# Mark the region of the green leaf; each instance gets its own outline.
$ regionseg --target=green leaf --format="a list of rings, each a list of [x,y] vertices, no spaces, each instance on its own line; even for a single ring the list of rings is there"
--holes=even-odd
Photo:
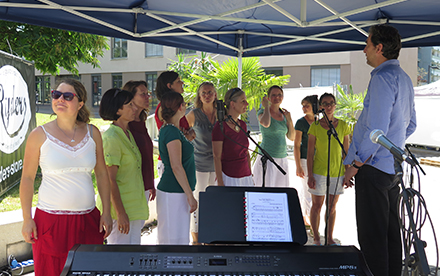
[[[35,68],[39,70],[44,74],[48,73],[54,75],[59,73],[61,67],[74,74],[78,74],[77,66],[79,62],[90,64],[94,67],[99,67],[99,62],[98,57],[104,56],[104,50],[108,50],[109,46],[105,37],[90,34],[80,33],[25,24],[0,20],[0,34],[3,39],[0,42],[0,49],[9,53],[11,52],[8,41],[12,49],[12,53],[35,63]]]

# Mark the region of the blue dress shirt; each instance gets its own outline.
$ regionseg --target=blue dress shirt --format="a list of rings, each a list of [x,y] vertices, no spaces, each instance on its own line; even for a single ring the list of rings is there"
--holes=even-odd
[[[364,100],[364,107],[362,112],[354,129],[352,142],[349,148],[344,164],[351,164],[354,160],[364,163],[371,155],[371,157],[366,163],[388,174],[394,174],[394,159],[392,154],[385,148],[372,142],[369,137],[371,132],[376,129],[382,130],[387,138],[391,140],[396,146],[403,148],[406,140],[416,129],[416,118],[414,102],[414,94],[413,85],[409,76],[401,68],[398,60],[392,59],[385,62],[376,67],[371,73],[371,77],[366,96]]]

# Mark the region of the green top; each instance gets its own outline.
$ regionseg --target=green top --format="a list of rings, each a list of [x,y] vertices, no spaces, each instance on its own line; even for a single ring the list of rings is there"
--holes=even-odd
[[[181,161],[187,177],[189,185],[192,191],[194,191],[196,180],[195,168],[194,153],[194,147],[185,137],[181,131],[173,125],[169,124],[164,126],[160,129],[159,136],[159,150],[162,161],[164,165],[164,171],[157,187],[160,191],[171,193],[184,193],[184,192],[174,175],[171,167],[167,145],[170,142],[179,139],[182,145]]]
[[[313,169],[313,173],[318,175],[327,176],[328,152],[328,139],[327,130],[322,127],[319,123],[311,123],[308,134],[310,134],[316,137],[315,150]],[[345,172],[345,168],[342,162],[342,150],[339,144],[336,139],[332,135],[330,151],[331,152],[330,161],[330,177],[334,177],[343,176]],[[345,136],[350,134],[350,129],[346,122],[339,120],[336,129],[337,135],[342,144]]]
[[[104,158],[107,166],[118,166],[118,171],[116,176],[116,180],[120,193],[122,202],[130,221],[137,220],[146,220],[149,216],[149,210],[144,191],[141,163],[141,154],[130,131],[128,131],[130,138],[129,140],[121,128],[112,124],[107,131],[103,133],[102,137],[103,141]],[[117,215],[113,206],[111,206],[111,214],[113,219],[117,219]],[[102,211],[102,202],[98,195],[97,207]]]
[[[286,139],[286,135],[288,131],[286,120],[285,116],[282,121],[276,120],[270,116],[271,121],[269,128],[263,127],[260,123],[260,129],[262,136],[262,142],[260,146],[270,154],[274,158],[283,158],[287,156]],[[257,114],[257,116],[264,113],[264,109],[260,109]]]
[[[298,119],[295,125],[295,130],[301,131],[302,132],[300,150],[300,158],[303,159],[307,159],[308,136],[308,131],[310,127],[310,125],[305,118],[306,117],[301,117],[303,118]]]

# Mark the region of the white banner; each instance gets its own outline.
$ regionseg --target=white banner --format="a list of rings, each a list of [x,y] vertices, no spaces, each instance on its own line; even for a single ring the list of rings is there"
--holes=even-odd
[[[12,153],[19,148],[26,138],[31,117],[31,106],[28,93],[28,87],[20,72],[14,67],[10,65],[6,65],[0,68],[0,114],[1,118],[0,125],[0,151],[8,154]]]

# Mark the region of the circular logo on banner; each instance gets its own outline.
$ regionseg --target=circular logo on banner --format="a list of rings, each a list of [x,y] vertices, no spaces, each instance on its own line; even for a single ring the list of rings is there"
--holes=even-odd
[[[10,65],[6,65],[0,68],[0,115],[1,119],[0,124],[0,150],[5,153],[8,154],[12,153],[19,148],[25,139],[28,129],[31,116],[30,102],[28,92],[28,87],[19,71],[14,67]]]

